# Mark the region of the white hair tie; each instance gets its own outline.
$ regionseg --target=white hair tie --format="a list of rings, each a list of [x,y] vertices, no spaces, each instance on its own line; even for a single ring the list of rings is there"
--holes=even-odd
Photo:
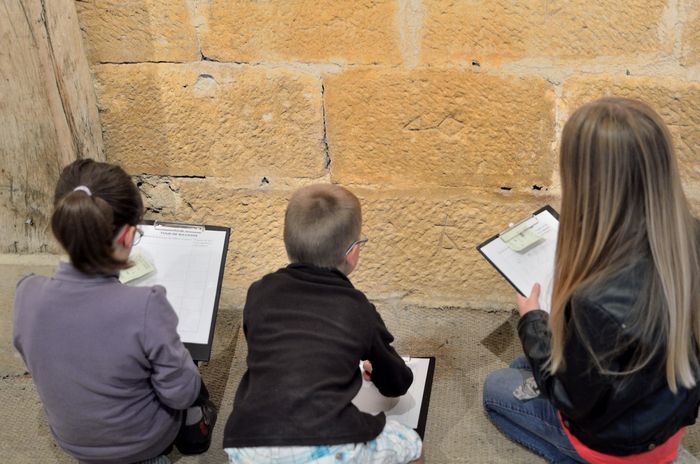
[[[92,196],[92,193],[88,187],[83,185],[81,185],[74,188],[73,191],[81,191],[85,192],[88,196]]]

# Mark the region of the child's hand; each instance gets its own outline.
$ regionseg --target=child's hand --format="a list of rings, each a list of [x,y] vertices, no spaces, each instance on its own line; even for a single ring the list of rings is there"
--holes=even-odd
[[[518,293],[516,297],[517,305],[518,312],[521,317],[527,313],[531,311],[536,309],[540,309],[540,306],[538,300],[540,292],[540,284],[536,282],[533,286],[530,296],[527,299],[519,294]]]
[[[364,360],[362,364],[362,371],[363,379],[369,381],[371,380],[372,366],[371,362],[367,360]]]

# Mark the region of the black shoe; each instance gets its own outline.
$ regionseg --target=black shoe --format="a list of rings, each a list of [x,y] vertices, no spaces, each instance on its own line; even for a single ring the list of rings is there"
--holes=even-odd
[[[201,406],[202,412],[202,419],[195,424],[182,426],[175,441],[176,448],[184,455],[200,454],[206,452],[210,447],[213,431],[217,418],[217,410],[214,404],[209,399]]]

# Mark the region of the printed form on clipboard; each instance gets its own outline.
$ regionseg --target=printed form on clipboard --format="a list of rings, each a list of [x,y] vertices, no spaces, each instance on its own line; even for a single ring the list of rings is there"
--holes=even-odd
[[[541,287],[539,302],[541,309],[550,312],[551,305],[554,265],[559,222],[559,214],[550,206],[545,206],[530,216],[517,223],[511,225],[499,234],[478,245],[477,249],[504,277],[522,296],[529,296],[534,283],[540,283]]]
[[[405,395],[396,398],[384,397],[372,382],[363,379],[362,385],[352,402],[359,410],[374,415],[384,412],[386,416],[416,430],[420,437],[424,438],[435,367],[435,357],[402,357],[413,374],[413,382]],[[359,369],[362,370],[362,362]]]
[[[143,235],[139,243],[133,247],[129,260],[134,264],[120,273],[120,280],[124,283],[135,286],[145,286],[160,285],[165,287],[168,300],[172,305],[179,319],[177,330],[181,339],[192,355],[194,360],[209,360],[215,325],[230,232],[230,228],[215,226],[153,221],[148,221],[140,225]]]

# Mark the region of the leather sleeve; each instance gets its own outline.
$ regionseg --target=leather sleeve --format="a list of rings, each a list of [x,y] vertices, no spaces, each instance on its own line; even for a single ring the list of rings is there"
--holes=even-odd
[[[541,310],[531,311],[520,319],[518,329],[524,352],[532,367],[535,379],[542,394],[549,399],[565,418],[576,420],[596,413],[596,406],[601,404],[610,390],[610,377],[601,374],[598,360],[611,352],[620,332],[617,321],[600,307],[587,300],[574,298],[567,308],[565,332],[564,365],[553,375],[549,372],[548,363],[551,352],[551,335],[548,313]]]

